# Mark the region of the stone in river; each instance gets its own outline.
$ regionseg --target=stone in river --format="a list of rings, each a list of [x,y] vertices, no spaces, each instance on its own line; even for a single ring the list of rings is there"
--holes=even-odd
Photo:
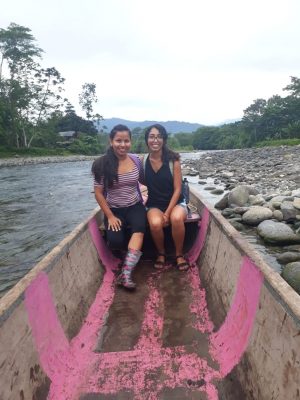
[[[294,262],[287,264],[284,268],[282,274],[282,276],[297,293],[300,293],[300,262]]]
[[[274,243],[300,243],[300,235],[296,235],[290,227],[284,223],[280,222],[277,222],[269,220],[265,220],[258,225],[257,230],[258,234],[267,242]]]

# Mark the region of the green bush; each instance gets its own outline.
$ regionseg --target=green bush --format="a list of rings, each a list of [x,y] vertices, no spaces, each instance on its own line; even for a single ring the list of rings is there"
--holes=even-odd
[[[19,148],[21,149],[10,147],[0,146],[0,158],[7,158],[17,156],[15,155],[22,157],[34,157],[51,156],[55,156],[59,155],[63,156],[67,156],[72,154],[71,152],[65,149],[50,148],[40,148],[36,147],[28,148]]]
[[[300,143],[300,139],[296,139],[295,138],[291,139],[283,139],[271,140],[267,140],[256,143],[255,147],[264,147],[268,146],[277,147],[282,145],[286,145],[290,146],[299,145]]]

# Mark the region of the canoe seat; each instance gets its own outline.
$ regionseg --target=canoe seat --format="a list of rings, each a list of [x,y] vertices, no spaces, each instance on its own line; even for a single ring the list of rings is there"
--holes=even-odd
[[[190,214],[185,221],[185,224],[197,222],[202,219],[198,212],[191,212]],[[105,231],[105,228],[104,223],[103,221],[99,227],[99,228],[101,231]],[[129,226],[128,227],[129,229]]]

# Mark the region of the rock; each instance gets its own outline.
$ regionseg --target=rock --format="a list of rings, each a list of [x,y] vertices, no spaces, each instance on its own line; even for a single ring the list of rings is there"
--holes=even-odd
[[[300,199],[300,188],[292,191],[292,196],[297,197],[299,197]]]
[[[247,186],[245,185],[238,185],[240,186],[236,186],[229,194],[228,201],[229,206],[235,205],[236,206],[244,206],[247,202],[249,198],[249,190]]]
[[[203,188],[205,189],[203,190],[209,190],[210,191],[216,189],[215,186],[207,186]]]
[[[265,201],[264,197],[260,194],[259,194],[255,196],[253,195],[249,195],[249,203],[252,205],[262,205],[266,202]]]
[[[224,209],[221,213],[224,217],[228,217],[234,213],[234,212],[233,208],[228,208]]]
[[[233,220],[230,219],[229,221],[232,226],[237,230],[240,231],[244,231],[245,229],[244,225],[237,221],[233,219]]]
[[[271,203],[270,201],[270,206],[274,208],[275,209],[280,209],[281,207],[282,202],[276,201],[275,201]]]
[[[198,183],[198,184],[202,184],[201,185],[208,183],[207,182],[203,180],[199,180]]]
[[[282,276],[287,282],[291,287],[293,287],[296,292],[300,294],[300,262],[291,262],[285,266],[282,272]]]
[[[293,207],[299,210],[300,210],[300,198],[296,197],[295,199],[294,197],[293,206]]]
[[[226,193],[223,197],[223,198],[218,201],[215,205],[215,208],[222,210],[226,209],[226,208],[228,205],[228,199],[229,193]]]
[[[238,214],[243,214],[251,208],[249,207],[235,207],[234,210],[235,213]]]
[[[292,202],[288,201],[284,201],[281,205],[281,211],[283,215],[283,220],[288,221],[290,221],[295,219],[298,212],[297,209],[295,209]]]
[[[293,245],[285,246],[284,248],[289,251],[296,251],[300,252],[300,244],[297,244]]]
[[[292,262],[299,261],[300,259],[300,252],[286,252],[281,254],[276,257],[277,261],[283,264],[286,264]]]
[[[287,200],[291,198],[287,196],[286,196],[279,195],[274,197],[270,200],[270,203],[273,207],[273,203],[282,203],[283,201],[287,201]]]
[[[224,193],[224,190],[219,188],[216,188],[212,190],[211,191],[210,193],[214,194],[219,195]]]
[[[258,225],[257,230],[258,234],[267,242],[272,243],[300,243],[300,235],[296,235],[291,228],[287,225],[281,222],[277,222],[269,220],[265,220]]]
[[[221,172],[220,176],[224,178],[229,178],[233,177],[234,173],[229,171],[221,171]]]
[[[281,211],[280,210],[276,210],[273,212],[273,216],[276,220],[281,221],[283,220],[283,215]]]
[[[257,206],[254,206],[244,213],[242,217],[244,223],[251,225],[257,225],[264,220],[272,218],[273,214],[273,213],[269,208]]]

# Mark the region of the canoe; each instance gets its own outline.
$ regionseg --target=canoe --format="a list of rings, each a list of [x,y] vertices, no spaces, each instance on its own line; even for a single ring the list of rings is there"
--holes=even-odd
[[[97,210],[58,245],[0,300],[0,400],[47,400],[158,399],[223,399],[227,400],[256,399],[300,399],[300,299],[298,294],[271,268],[248,242],[213,208],[207,204],[191,188],[191,200],[201,216],[201,221],[192,224],[196,230],[187,233],[188,256],[192,266],[188,272],[180,272],[171,266],[162,271],[153,270],[153,262],[146,256],[137,266],[134,277],[138,287],[134,293],[115,286],[115,273],[119,260],[109,251],[99,228],[103,221],[101,210]]]

